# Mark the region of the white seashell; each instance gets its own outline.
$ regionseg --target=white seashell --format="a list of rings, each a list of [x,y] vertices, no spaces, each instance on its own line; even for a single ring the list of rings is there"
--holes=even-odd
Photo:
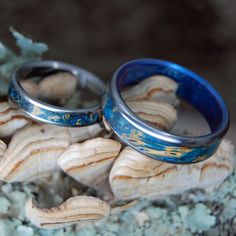
[[[117,199],[132,199],[142,197],[154,199],[161,198],[171,194],[177,194],[189,189],[196,188],[203,188],[203,189],[215,187],[222,183],[233,171],[233,161],[234,155],[233,146],[228,141],[224,140],[215,154],[207,160],[195,164],[187,165],[178,165],[161,162],[145,156],[128,147],[123,150],[115,162],[110,173],[109,180],[112,191]]]
[[[2,158],[0,161],[0,179],[6,182],[16,182],[31,181],[44,176],[51,174],[54,170],[58,170],[57,160],[60,155],[70,144],[74,142],[92,138],[99,135],[103,129],[98,123],[90,126],[77,128],[70,128],[51,125],[44,125],[36,124],[23,128],[14,134],[11,141]]]
[[[111,132],[112,132],[112,130],[108,123],[105,119],[103,115],[102,118],[103,124],[106,130],[106,131]]]
[[[82,196],[79,196],[70,198],[57,207],[50,208],[46,208],[42,209],[37,206],[35,202],[31,199],[28,200],[25,206],[25,212],[28,219],[35,225],[40,228],[51,229],[61,228],[72,224],[79,223],[93,222],[102,219],[106,217],[110,214],[110,206],[106,202],[94,197]]]
[[[71,143],[80,142],[96,137],[100,136],[104,131],[104,128],[99,123],[95,123],[95,124],[88,126],[75,128],[75,127],[70,128],[62,127],[60,128],[65,129],[69,132],[70,136],[70,141]]]
[[[48,99],[64,99],[69,97],[70,96],[75,92],[77,84],[77,78],[71,74],[67,72],[59,72],[61,73],[54,74],[46,77],[40,81],[39,86],[39,92],[40,96],[41,96]]]
[[[8,102],[6,98],[4,98],[0,100],[0,137],[4,138],[10,136],[18,130],[22,128],[27,125],[32,123],[31,119],[26,115],[18,109],[11,106]]]
[[[7,182],[14,182],[31,181],[51,173],[58,168],[56,163],[57,159],[62,152],[69,146],[69,135],[68,131],[61,129],[55,126],[43,125],[34,125],[22,129],[13,135],[12,139],[1,160],[0,161],[0,180]]]
[[[118,205],[118,206],[116,205],[118,202],[114,200],[115,206],[110,205],[112,206],[111,212],[112,214],[116,214],[120,213],[124,211],[126,211],[131,208],[138,204],[140,202],[137,200],[131,200],[133,201],[126,203],[121,204],[123,205]],[[112,204],[112,202],[108,202],[111,204]]]
[[[94,138],[79,144],[74,144],[67,148],[59,158],[58,160],[58,164],[62,170],[73,178],[85,185],[93,187],[97,189],[100,186],[101,182],[106,181],[110,170],[113,163],[115,159],[118,155],[121,148],[121,144],[116,141],[111,139],[99,138]]]
[[[0,157],[3,156],[4,153],[7,147],[7,146],[1,139],[0,142]]]
[[[127,104],[133,112],[137,114],[140,118],[163,130],[170,130],[175,123],[177,119],[177,112],[175,108],[171,105],[166,103],[161,103],[150,101],[131,101],[127,103]]]
[[[147,100],[161,102],[165,102],[170,104],[174,106],[176,106],[179,104],[179,100],[177,99],[176,94],[175,94],[178,87],[178,84],[173,80],[165,76],[161,75],[155,75],[150,77],[149,77],[142,81],[138,84],[127,88],[122,91],[122,96],[125,101],[132,101]]]
[[[29,79],[27,80],[22,80],[20,83],[23,89],[32,96],[34,97],[38,97],[39,93],[39,89],[38,84],[33,81],[34,80]]]

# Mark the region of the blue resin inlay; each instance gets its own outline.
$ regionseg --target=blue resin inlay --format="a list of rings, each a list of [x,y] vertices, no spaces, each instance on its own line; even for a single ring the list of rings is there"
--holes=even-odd
[[[49,122],[56,125],[67,126],[75,127],[82,126],[86,126],[91,125],[101,120],[101,109],[96,110],[98,111],[92,112],[82,113],[72,112],[68,113],[64,112],[51,111],[46,109],[42,107],[36,106],[32,103],[29,102],[25,97],[20,95],[13,85],[11,84],[9,88],[9,92],[8,94],[11,101],[16,104],[25,112],[29,114],[33,117],[37,117],[37,120],[41,120],[42,122],[46,122],[51,121]]]
[[[104,116],[116,134],[126,143],[131,146],[136,148],[142,153],[150,156],[160,161],[180,164],[193,163],[201,161],[206,159],[214,154],[220,144],[220,140],[208,146],[204,146],[195,148],[187,148],[180,145],[173,146],[173,144],[156,139],[142,132],[138,131],[136,127],[131,124],[125,119],[122,116],[116,108],[115,108],[112,100],[108,93],[104,98],[103,113]]]

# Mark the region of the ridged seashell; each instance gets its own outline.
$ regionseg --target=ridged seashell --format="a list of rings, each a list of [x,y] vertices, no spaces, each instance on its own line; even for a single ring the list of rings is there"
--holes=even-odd
[[[69,128],[67,127],[57,127],[60,128],[65,129],[69,132],[70,136],[70,143],[80,142],[96,137],[100,136],[104,131],[104,129],[99,122],[89,126],[81,127],[76,128],[76,127]]]
[[[90,186],[95,188],[99,188],[101,182],[107,180],[108,175],[112,165],[115,159],[118,155],[121,148],[121,144],[115,140],[102,138],[95,138],[86,141],[82,143],[77,143],[72,145],[65,150],[58,160],[58,164],[62,170],[73,178],[85,185]]]
[[[202,188],[204,189],[217,186],[223,182],[233,171],[233,161],[234,156],[233,147],[228,141],[224,140],[215,154],[211,158],[199,163],[188,165],[178,165],[161,162],[145,156],[128,147],[123,150],[115,162],[110,173],[109,180],[112,191],[117,199],[132,199],[142,197],[154,199],[161,198],[171,194],[177,194],[189,189],[196,188]]]
[[[161,103],[150,101],[132,101],[127,103],[127,104],[133,112],[137,114],[140,118],[163,130],[170,130],[175,123],[177,119],[177,112],[175,108],[171,105],[166,103]]]
[[[28,200],[25,206],[25,212],[27,217],[32,223],[40,228],[50,229],[54,229],[64,227],[72,224],[88,222],[93,222],[97,220],[100,220],[108,216],[110,212],[110,206],[106,202],[94,197],[84,196],[77,196],[68,199],[60,205],[56,207],[50,208],[46,208],[42,209],[37,206],[33,199]]]
[[[106,130],[106,131],[111,132],[112,132],[112,129],[111,128],[105,119],[103,115],[102,118],[103,124]]]
[[[0,157],[3,156],[4,153],[7,147],[7,146],[1,139],[0,142]]]
[[[18,130],[31,123],[32,123],[31,119],[26,115],[18,109],[13,107],[8,103],[7,98],[4,98],[0,99],[0,137],[4,138],[10,136]]]
[[[39,88],[37,83],[30,79],[26,80],[22,80],[20,83],[23,89],[32,96],[34,97],[38,97],[39,93]]]
[[[54,170],[58,170],[57,160],[61,153],[72,143],[96,137],[101,133],[103,129],[98,123],[90,126],[75,128],[70,128],[51,125],[44,124],[44,125],[37,124],[31,126],[25,127],[14,134],[9,145],[0,161],[0,179],[6,182],[17,182],[30,181],[52,173]]]
[[[138,84],[127,88],[122,91],[122,96],[124,100],[129,101],[150,100],[150,101],[165,102],[170,104],[174,106],[176,106],[179,104],[179,100],[177,99],[176,94],[175,94],[178,87],[178,84],[173,80],[165,76],[161,75],[155,75],[150,77],[149,77],[142,81]]]
[[[46,77],[40,81],[39,86],[39,92],[40,96],[41,96],[48,99],[63,99],[67,98],[73,94],[76,88],[77,84],[77,78],[71,74],[67,72],[61,72]]]
[[[43,176],[47,175],[51,173],[58,168],[56,163],[59,156],[69,145],[69,140],[70,136],[68,131],[59,128],[55,126],[43,125],[34,125],[22,129],[13,135],[12,139],[9,145],[0,161],[0,180],[7,182],[15,182],[30,181]]]
[[[111,205],[111,209],[112,207],[111,212],[112,214],[116,214],[120,213],[124,211],[126,211],[131,208],[135,206],[135,205],[139,203],[139,201],[137,200],[132,200],[132,201],[127,203],[121,202],[124,204],[116,206],[118,205],[116,204],[120,202],[118,201],[114,201],[114,204],[116,205]],[[111,204],[112,204],[112,202],[108,202]]]

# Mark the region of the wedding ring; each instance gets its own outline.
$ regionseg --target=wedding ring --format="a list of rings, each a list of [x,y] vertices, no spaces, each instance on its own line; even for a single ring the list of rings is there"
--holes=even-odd
[[[95,75],[88,71],[79,67],[69,64],[61,62],[56,61],[42,60],[43,61],[38,61],[26,63],[19,67],[12,73],[11,78],[11,82],[8,95],[11,102],[12,102],[34,119],[39,121],[56,125],[74,127],[87,126],[95,123],[101,121],[101,106],[99,105],[95,106],[91,108],[81,109],[69,109],[62,107],[52,105],[38,99],[34,97],[24,90],[20,83],[22,79],[29,79],[38,76],[44,77],[50,75],[60,72],[66,72],[70,73],[78,79],[79,86],[83,88],[88,88],[92,92],[96,94],[101,98],[103,94],[105,85],[104,82]]]
[[[214,154],[227,131],[229,126],[229,114],[226,106],[223,100],[216,90],[205,80],[201,77],[193,72],[181,66],[171,62],[154,59],[139,59],[127,63],[123,65],[115,72],[103,98],[103,113],[104,119],[118,137],[125,143],[145,155],[160,161],[179,164],[187,164],[194,163],[205,160]],[[211,130],[209,134],[201,136],[192,136],[192,137],[173,134],[159,130],[148,124],[132,112],[125,102],[121,95],[121,89],[128,86],[139,83],[146,78],[155,75],[164,75],[172,79],[178,83],[177,95],[189,103],[199,111],[205,118]]]

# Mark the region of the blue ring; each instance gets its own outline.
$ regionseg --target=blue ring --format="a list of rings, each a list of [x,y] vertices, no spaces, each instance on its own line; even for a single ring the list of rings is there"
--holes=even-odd
[[[216,90],[205,80],[201,77],[193,72],[179,65],[166,61],[154,59],[139,59],[127,63],[123,65],[115,72],[103,98],[103,116],[113,130],[127,145],[144,154],[160,161],[178,164],[189,164],[205,160],[214,154],[227,131],[229,126],[229,114],[226,106],[223,100]],[[185,136],[180,136],[159,130],[147,124],[131,111],[121,96],[120,88],[138,83],[147,77],[157,75],[164,75],[173,79],[178,83],[177,95],[181,97],[200,111],[207,121],[212,133],[202,136],[193,137]]]
[[[29,79],[33,76],[44,76],[52,74],[58,72],[68,72],[74,75],[78,80],[79,84],[83,87],[87,87],[95,93],[102,97],[104,93],[104,89],[105,85],[103,81],[96,76],[90,72],[82,68],[69,64],[63,62],[44,60],[42,61],[37,61],[31,62],[24,64],[19,67],[12,73],[11,78],[11,82],[8,93],[9,101],[16,105],[23,111],[35,120],[43,122],[61,126],[74,127],[79,127],[91,125],[95,123],[100,121],[102,116],[102,110],[100,105],[91,108],[81,109],[69,109],[55,106],[48,104],[33,97],[29,94],[21,87],[20,82],[20,78],[29,78]]]

